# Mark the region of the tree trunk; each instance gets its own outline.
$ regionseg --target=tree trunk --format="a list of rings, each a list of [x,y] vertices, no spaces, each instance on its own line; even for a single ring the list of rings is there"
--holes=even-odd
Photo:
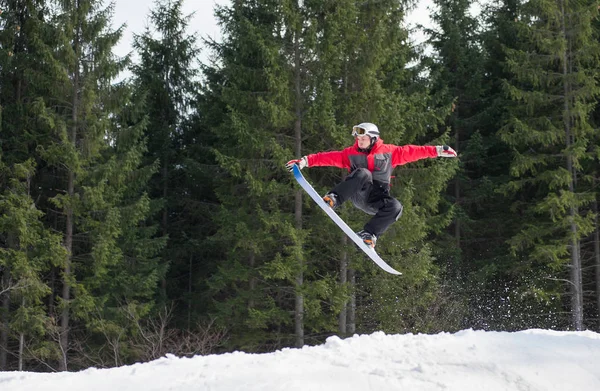
[[[23,371],[23,359],[25,335],[22,331],[19,335],[19,345],[18,366],[18,371]],[[23,296],[22,301],[22,306],[25,306],[25,299]]]
[[[461,226],[460,222],[459,217],[455,217],[455,238],[457,249],[461,249]],[[454,193],[455,199],[455,204],[459,205],[460,201],[460,182],[457,175],[455,179],[455,195]],[[457,119],[454,124],[455,134],[455,147],[457,152],[459,151],[459,147],[460,137],[459,128],[457,125]],[[456,110],[455,116],[458,120],[458,107]]]
[[[188,332],[191,331],[192,307],[192,303],[193,281],[193,254],[190,254],[189,262],[188,283],[188,320],[187,318],[188,327],[187,325]]]
[[[2,306],[0,330],[0,370],[7,370],[8,362],[9,324],[9,315],[11,300],[10,294],[11,286],[11,270],[10,266],[5,266],[2,273],[2,283],[0,286],[0,291],[5,290],[7,291],[2,295]],[[14,234],[10,233],[7,236],[7,246],[11,249],[18,249],[18,241]]]
[[[348,309],[347,322],[347,333],[350,335],[355,333],[356,329],[356,289],[353,289],[351,294],[350,301]],[[354,269],[350,268],[348,270],[348,279],[350,286],[354,288],[356,285],[356,273]]]
[[[339,333],[342,335],[349,335],[348,324],[350,318],[351,306],[351,298],[349,298],[344,305],[340,313],[338,322],[339,326]],[[350,271],[348,265],[348,254],[346,250],[341,253],[340,264],[340,285],[348,284],[349,280],[349,275]],[[340,242],[341,246],[343,249],[347,248],[349,238],[346,234],[342,234]],[[346,179],[348,173],[344,171],[342,174],[342,182]],[[350,286],[354,287],[354,283],[351,282]]]
[[[58,288],[56,287],[58,278],[57,275],[60,269],[57,267],[52,267],[49,277],[48,285],[51,293],[48,298],[48,312],[51,316],[55,316],[56,297],[58,293]],[[58,213],[53,213],[53,228],[56,233],[60,231],[58,220]],[[58,175],[54,169],[51,173],[56,176]]]
[[[296,278],[295,303],[295,346],[300,347],[304,346],[304,326],[303,322],[304,308],[304,299],[302,291],[303,283],[303,261],[301,257],[298,258],[298,270]],[[302,229],[302,190],[297,190],[295,196],[295,221],[296,229]]]
[[[583,305],[582,282],[582,275],[579,242],[576,238],[572,238],[572,245],[571,254],[572,262],[571,267],[572,315],[572,319],[575,330],[579,331],[583,330]],[[571,221],[571,231],[572,235],[576,235],[577,231],[575,223]],[[574,220],[575,215],[571,214],[572,220]]]
[[[340,262],[340,285],[345,286],[348,281],[348,255],[347,251],[343,251],[341,255]],[[347,319],[349,302],[347,301],[340,312],[338,319],[339,329],[339,333],[343,336],[347,334]],[[347,236],[343,235],[341,242],[342,242],[342,248],[346,248],[347,242]]]
[[[600,228],[598,224],[598,203],[596,198],[592,205],[595,216],[594,223],[595,230],[594,231],[594,252],[595,266],[596,294],[597,316],[598,321],[597,326],[597,330],[600,331]],[[593,187],[596,188],[596,180],[594,179]]]
[[[70,281],[73,244],[74,223],[73,208],[69,205],[66,209],[66,230],[64,244],[67,253],[67,257],[63,273],[63,285],[62,292],[63,306],[60,323],[60,345],[62,357],[59,363],[59,370],[63,371],[67,371],[67,356],[69,341],[69,326],[70,314],[69,310],[70,298],[70,290],[71,286]],[[74,190],[75,174],[71,170],[68,175],[68,189],[67,194],[71,200],[74,196]],[[74,137],[76,134],[76,125],[74,124],[71,136]],[[74,103],[74,123],[76,123],[76,106]],[[75,84],[78,78],[76,74]],[[78,99],[74,97],[74,102]],[[74,145],[75,140],[72,140]]]
[[[255,302],[253,298],[254,296],[254,292],[256,289],[257,283],[257,279],[254,273],[256,261],[256,257],[254,253],[250,254],[249,263],[250,268],[253,272],[251,274],[249,278],[249,284],[250,298],[248,304],[248,308],[251,309],[255,308]]]
[[[63,307],[60,322],[60,336],[59,341],[62,357],[58,366],[59,370],[66,371],[68,368],[67,356],[69,345],[70,299],[70,290],[71,286],[70,279],[73,254],[74,216],[73,208],[69,203],[65,210],[66,218],[66,223],[64,245],[67,252],[67,257],[63,273],[63,286],[62,291]],[[72,119],[71,130],[69,140],[75,149],[77,148],[78,114],[79,104],[79,88],[80,76],[79,63],[78,61],[74,70],[73,81]],[[69,166],[67,190],[68,199],[73,200],[75,192],[75,173],[73,168]],[[77,30],[73,50],[79,62],[80,57],[80,42],[81,21],[78,21]],[[79,11],[79,1],[76,5],[76,10]]]
[[[162,196],[165,204],[162,214],[162,233],[164,237],[168,237],[168,205],[167,201],[168,191],[168,177],[169,175],[167,163],[167,152],[163,156],[163,166],[161,170],[162,179],[163,187]],[[163,276],[161,280],[161,294],[164,301],[166,301],[167,295],[167,285],[166,276]]]
[[[301,78],[301,62],[300,43],[301,25],[297,25],[294,40],[294,57],[295,79],[295,121],[294,125],[295,145],[295,153],[296,157],[301,157],[302,151],[302,103]],[[304,266],[302,257],[299,255],[298,264],[298,269],[296,279],[295,302],[295,343],[296,347],[302,347],[304,344],[304,299],[302,291],[304,277],[303,272]],[[295,196],[295,226],[298,230],[302,229],[302,190],[297,190]]]
[[[575,206],[571,206],[569,211],[570,219],[571,251],[571,271],[570,269],[571,291],[572,295],[571,300],[572,322],[575,330],[583,330],[583,310],[582,277],[581,262],[577,226],[575,221],[578,214],[578,210]],[[570,97],[572,88],[568,77],[571,72],[569,61],[571,57],[570,48],[570,41],[567,35],[565,18],[566,13],[564,1],[562,1],[561,27],[563,36],[568,43],[562,54],[563,88],[564,92],[564,98],[563,121],[565,129],[565,143],[567,153],[566,160],[567,169],[571,176],[569,183],[569,192],[574,195],[577,172],[573,165],[573,159],[569,152],[573,136],[571,128],[572,122],[570,111],[571,107]]]
[[[2,295],[2,310],[0,320],[0,371],[4,371],[8,370],[8,364],[7,357],[9,332],[8,334],[9,325],[9,321],[10,295],[8,291]],[[10,269],[6,265],[2,271],[2,283],[0,287],[7,290],[10,282]]]

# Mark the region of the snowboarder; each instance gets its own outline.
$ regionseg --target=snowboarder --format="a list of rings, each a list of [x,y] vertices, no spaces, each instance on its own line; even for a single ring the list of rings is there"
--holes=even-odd
[[[392,223],[398,220],[402,213],[403,208],[401,203],[389,194],[392,171],[394,167],[426,158],[441,157],[456,157],[457,153],[450,147],[446,145],[434,146],[421,146],[411,145],[399,146],[383,143],[377,126],[372,123],[362,123],[353,127],[352,135],[355,139],[354,145],[341,151],[320,152],[287,162],[286,166],[290,172],[295,164],[300,170],[306,167],[329,166],[347,168],[350,173],[345,180],[337,185],[322,198],[333,209],[339,208],[345,201],[350,200],[359,209],[374,216],[364,225],[364,229],[357,233],[369,247],[374,248],[377,240],[389,227]]]

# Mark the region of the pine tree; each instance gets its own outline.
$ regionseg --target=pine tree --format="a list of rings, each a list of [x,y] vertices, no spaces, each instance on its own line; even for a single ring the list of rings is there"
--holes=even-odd
[[[489,4],[483,13],[483,25],[488,27],[484,31],[479,20],[470,15],[471,1],[450,2],[437,1],[438,9],[433,18],[440,28],[430,32],[434,54],[430,60],[434,96],[438,104],[452,106],[452,112],[447,121],[454,135],[454,141],[460,155],[461,169],[448,194],[455,207],[455,219],[453,227],[452,238],[448,237],[445,253],[448,267],[447,282],[468,306],[465,322],[473,322],[484,327],[490,327],[492,314],[481,314],[482,309],[499,308],[497,315],[504,316],[508,311],[500,304],[506,296],[503,280],[510,280],[506,265],[511,261],[505,236],[510,236],[515,223],[509,212],[509,203],[496,189],[507,182],[510,151],[497,135],[498,127],[505,119],[506,99],[502,91],[500,81],[505,75],[503,46],[514,47],[516,43],[514,24],[516,12],[515,2],[508,1],[501,5]],[[451,251],[454,241],[457,252]],[[502,327],[496,323],[492,327]]]
[[[485,57],[484,85],[485,89],[481,104],[482,111],[478,116],[479,133],[472,141],[475,153],[468,157],[474,164],[464,167],[469,170],[471,180],[477,184],[468,203],[472,205],[469,214],[472,228],[468,235],[471,239],[468,246],[463,249],[470,274],[464,290],[469,298],[469,312],[464,321],[465,325],[497,330],[515,330],[538,326],[546,317],[549,307],[536,307],[532,297],[521,292],[530,288],[530,275],[519,270],[522,258],[512,255],[507,240],[519,231],[522,217],[511,210],[511,198],[500,191],[511,179],[509,173],[512,156],[511,148],[501,139],[500,129],[509,119],[510,98],[505,93],[503,81],[511,77],[511,73],[507,66],[507,49],[520,49],[522,44],[518,37],[517,24],[521,5],[520,1],[507,0],[497,4],[488,4],[482,11],[482,21],[485,28],[481,35],[481,42]]]
[[[592,146],[593,153],[596,158],[587,169],[593,176],[592,183],[592,187],[595,197],[592,203],[592,210],[595,215],[594,232],[582,244],[582,259],[589,260],[586,264],[582,265],[583,269],[589,272],[583,274],[584,292],[593,292],[593,294],[584,294],[584,315],[588,320],[587,324],[591,324],[593,318],[596,320],[596,330],[600,330],[600,228],[598,212],[598,174],[599,170],[598,163],[600,140],[598,136],[598,132],[594,132],[594,136],[590,142]],[[591,116],[590,124],[597,130],[600,123],[600,105],[596,104]],[[600,36],[600,20],[597,18],[592,23],[593,35],[597,41]],[[600,67],[600,63],[596,61],[596,68]]]
[[[144,96],[148,117],[148,127],[146,131],[148,139],[148,150],[145,157],[147,163],[159,162],[159,173],[150,180],[150,196],[153,200],[162,202],[160,221],[161,235],[169,238],[169,244],[164,250],[162,263],[164,268],[169,267],[169,277],[173,278],[173,284],[169,287],[166,279],[161,280],[163,301],[171,298],[179,300],[184,293],[179,289],[182,285],[179,281],[188,271],[189,260],[198,249],[187,242],[194,239],[193,225],[186,223],[191,217],[187,216],[190,200],[186,187],[193,186],[190,182],[190,163],[185,157],[186,121],[191,110],[192,99],[198,87],[196,77],[198,72],[194,65],[198,51],[195,37],[187,33],[190,16],[182,16],[182,0],[156,1],[150,15],[150,24],[145,32],[134,39],[134,49],[139,53],[140,61],[131,68],[135,76],[134,81],[139,94]]]
[[[65,259],[64,249],[61,245],[60,236],[45,228],[41,220],[42,212],[36,208],[30,191],[34,169],[32,159],[20,164],[15,164],[12,169],[2,166],[2,178],[6,180],[3,187],[4,191],[0,196],[0,230],[4,244],[0,251],[0,265],[2,269],[2,283],[0,287],[0,294],[5,297],[3,318],[8,321],[3,326],[2,351],[9,352],[8,335],[17,343],[18,351],[15,355],[18,359],[18,370],[24,370],[24,364],[32,354],[40,358],[49,358],[56,350],[46,343],[47,329],[52,327],[52,323],[45,309],[43,300],[48,296],[51,290],[42,276],[49,272],[52,266],[59,266],[61,260]],[[2,368],[7,369],[7,358],[3,356]]]
[[[49,215],[43,212],[43,199],[38,171],[46,165],[37,152],[46,145],[53,131],[54,113],[44,102],[43,96],[52,96],[56,82],[60,77],[60,66],[54,55],[57,45],[55,28],[50,22],[51,15],[49,5],[44,2],[11,2],[3,8],[0,36],[0,102],[2,108],[1,126],[2,136],[1,142],[3,163],[2,188],[3,219],[2,232],[4,268],[2,272],[2,280],[5,287],[12,285],[18,287],[2,295],[3,314],[0,335],[0,368],[8,369],[7,351],[18,357],[18,368],[23,368],[30,358],[44,362],[57,358],[59,349],[52,339],[53,333],[52,314],[44,310],[40,301],[47,298],[47,291],[53,282],[43,279],[50,269],[63,266],[66,255],[57,249],[52,226],[42,225]],[[27,283],[32,285],[31,292],[23,288]],[[9,346],[9,342],[18,340],[18,345]]]
[[[56,221],[56,229],[63,232],[63,243],[68,255],[63,271],[59,305],[60,317],[58,334],[61,354],[58,369],[67,370],[71,353],[79,346],[78,340],[82,335],[73,334],[74,325],[82,325],[91,332],[97,317],[103,317],[101,309],[106,302],[106,293],[97,290],[109,281],[116,283],[110,270],[122,270],[123,250],[118,246],[122,228],[143,219],[143,212],[138,212],[135,220],[121,223],[123,180],[118,175],[127,175],[132,170],[117,166],[115,161],[130,165],[134,156],[111,160],[107,138],[111,130],[111,118],[118,115],[118,106],[123,103],[121,89],[110,84],[126,64],[127,59],[114,59],[112,49],[121,35],[121,30],[109,30],[112,7],[101,8],[101,3],[94,1],[79,0],[74,2],[64,2],[52,21],[60,30],[57,56],[63,71],[60,84],[54,86],[53,94],[43,97],[46,106],[54,109],[52,138],[40,150],[41,156],[47,165],[43,173],[44,177],[51,175],[57,179],[52,185],[56,192],[46,190],[44,204],[48,211],[47,215]],[[129,295],[133,298],[149,294],[147,290],[142,293]],[[138,208],[147,208],[142,201]]]
[[[428,30],[431,37],[429,41],[435,52],[431,67],[432,81],[432,91],[441,106],[452,106],[452,111],[447,123],[454,136],[452,142],[460,153],[463,165],[469,164],[468,156],[481,154],[464,147],[471,146],[470,139],[475,136],[478,125],[477,116],[481,110],[480,105],[483,89],[483,56],[478,44],[478,22],[468,14],[472,1],[441,1],[434,2],[439,8],[431,18],[439,27],[440,31]],[[469,211],[463,201],[467,201],[471,198],[468,193],[474,190],[468,188],[470,181],[469,174],[464,167],[461,174],[452,187],[452,197],[457,206],[454,227],[454,239],[459,250],[463,249],[462,238],[465,230],[469,230]]]
[[[143,157],[147,150],[145,136],[147,121],[143,101],[136,99],[129,85],[113,85],[114,96],[107,108],[112,115],[106,134],[109,148],[105,149],[97,165],[90,174],[90,183],[99,185],[94,189],[86,189],[85,213],[87,230],[94,236],[92,250],[93,270],[83,277],[81,282],[93,302],[94,312],[89,316],[84,317],[88,335],[99,337],[89,344],[91,352],[85,352],[90,357],[95,357],[96,362],[106,362],[116,366],[139,361],[143,347],[138,344],[140,326],[157,313],[155,300],[159,283],[167,273],[159,257],[166,244],[166,237],[158,235],[159,225],[146,222],[156,212],[147,193],[149,180],[158,171],[158,165],[143,165]],[[83,367],[94,363],[81,360]]]
[[[586,162],[590,160],[590,143],[593,129],[590,125],[590,113],[598,93],[598,85],[594,75],[598,52],[598,42],[593,39],[591,24],[597,14],[597,5],[577,2],[555,1],[531,1],[524,3],[518,24],[523,47],[519,49],[508,49],[507,64],[512,75],[506,84],[506,92],[514,102],[509,123],[503,129],[502,138],[514,149],[515,155],[510,171],[514,178],[505,189],[516,196],[513,209],[523,217],[521,231],[510,240],[515,253],[522,255],[530,272],[536,277],[531,290],[539,299],[549,301],[570,297],[571,321],[564,319],[556,327],[572,327],[579,330],[585,326],[583,318],[581,240],[592,232],[594,215],[589,209],[592,199],[588,190],[590,173],[586,171]]]

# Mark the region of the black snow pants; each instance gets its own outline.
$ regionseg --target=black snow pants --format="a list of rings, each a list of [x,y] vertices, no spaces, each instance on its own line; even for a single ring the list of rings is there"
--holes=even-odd
[[[359,209],[370,215],[375,215],[364,225],[364,230],[378,237],[386,231],[392,223],[398,220],[402,213],[403,208],[400,202],[389,195],[389,185],[384,183],[374,182],[372,174],[367,168],[360,168],[353,171],[347,178],[332,189],[331,192],[337,194],[339,205],[350,199],[354,205]]]

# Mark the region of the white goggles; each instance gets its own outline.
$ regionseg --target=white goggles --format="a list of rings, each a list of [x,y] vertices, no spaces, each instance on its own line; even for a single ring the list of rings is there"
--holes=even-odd
[[[352,136],[355,137],[360,136],[369,135],[367,130],[361,127],[355,126],[354,128],[353,126]]]

